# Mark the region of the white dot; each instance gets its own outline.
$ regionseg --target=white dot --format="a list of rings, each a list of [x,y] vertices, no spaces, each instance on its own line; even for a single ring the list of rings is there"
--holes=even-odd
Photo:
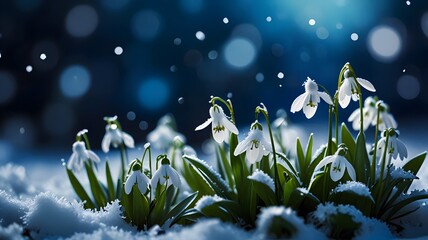
[[[250,41],[244,38],[236,38],[231,40],[231,41],[227,43],[224,49],[224,55],[227,62],[231,65],[238,68],[245,67],[251,64],[254,60],[257,54],[256,49],[253,43]]]
[[[229,22],[228,18],[226,17],[223,18],[223,23],[226,24],[230,23]]]
[[[315,19],[311,19],[308,21],[309,25],[314,26],[316,23]]]
[[[410,1],[406,1],[406,3],[408,6],[412,3]]]
[[[263,82],[264,80],[264,74],[262,73],[257,73],[255,79],[256,77],[256,81],[259,82]]]
[[[1,52],[0,54],[0,59],[1,57]]]
[[[178,70],[177,67],[178,66],[172,65],[170,68],[171,73],[172,72],[176,72]]]
[[[282,86],[282,84],[279,84],[280,89]]]
[[[406,69],[403,69],[402,71],[403,73],[406,72]]]
[[[184,103],[184,99],[185,98],[182,97],[178,98],[178,102],[179,104],[183,104]]]
[[[266,21],[269,22],[273,21],[272,20],[271,16],[267,16],[269,17],[266,17]]]
[[[178,45],[176,46],[181,45],[182,40],[179,38],[175,38],[174,41],[174,45]]]
[[[396,58],[400,52],[402,48],[402,39],[399,33],[393,27],[383,25],[376,27],[370,31],[367,42],[370,54],[377,60],[381,62],[390,62]],[[386,38],[389,41],[385,41]]]
[[[195,35],[197,39],[201,41],[205,40],[205,34],[201,31],[197,31]]]
[[[45,60],[47,58],[46,54],[42,53],[40,56],[41,61],[42,60]]]
[[[397,91],[399,95],[403,98],[407,100],[411,100],[417,98],[420,92],[420,85],[419,81],[416,77],[409,75],[404,75],[399,78],[397,82]]]
[[[227,95],[227,99],[228,97],[229,99],[233,97],[233,95],[230,91]]]
[[[145,121],[140,121],[139,126],[140,129],[144,131],[145,130],[148,128],[148,123]]]
[[[117,55],[121,55],[123,52],[123,48],[119,46],[118,46],[114,49],[114,53]]]
[[[279,79],[283,79],[284,77],[284,73],[280,72],[277,74],[277,76]]]
[[[28,73],[32,72],[33,68],[31,65],[27,65],[29,66],[26,66],[26,70]]]
[[[23,127],[21,127],[19,131],[20,131],[21,134],[24,134],[25,132],[25,128]]]
[[[135,112],[131,111],[130,110],[127,114],[127,119],[131,121],[135,120],[136,119],[136,115]]]
[[[357,33],[352,33],[351,35],[351,39],[352,41],[356,41],[360,38],[359,37]]]

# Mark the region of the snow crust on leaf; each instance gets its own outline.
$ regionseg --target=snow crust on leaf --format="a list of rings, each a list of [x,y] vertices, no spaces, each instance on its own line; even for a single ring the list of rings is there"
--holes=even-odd
[[[261,170],[257,169],[251,174],[253,175],[248,176],[248,179],[250,179],[266,185],[273,191],[275,191],[275,188],[273,179],[268,175]]]

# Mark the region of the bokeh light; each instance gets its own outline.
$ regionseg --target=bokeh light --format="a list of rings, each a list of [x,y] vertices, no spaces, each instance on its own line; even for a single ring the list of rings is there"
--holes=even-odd
[[[136,119],[136,115],[135,112],[131,111],[129,111],[126,116],[127,116],[127,119],[131,121],[135,120]]]
[[[0,71],[0,105],[9,102],[15,95],[17,88],[16,80],[15,79],[9,72],[4,71]]]
[[[357,33],[352,33],[351,35],[351,39],[352,41],[356,41],[360,38],[359,37]]]
[[[205,40],[205,34],[201,31],[197,31],[195,35],[196,38],[201,41]]]
[[[82,96],[89,90],[91,83],[91,77],[89,72],[86,68],[81,65],[73,65],[68,67],[61,73],[60,80],[60,89],[64,96],[71,98],[78,98]]]
[[[234,67],[241,68],[245,67],[251,64],[254,60],[256,56],[256,49],[253,43],[246,39],[242,38],[236,38],[234,39],[233,39],[227,43],[224,49],[224,55],[226,60],[230,65]]]
[[[208,58],[212,60],[213,60],[217,59],[218,55],[217,51],[213,50],[211,50],[208,54]]]
[[[402,49],[403,42],[402,38],[397,30],[390,26],[386,25],[381,25],[376,27],[371,30],[368,36],[367,43],[369,51],[373,58],[381,62],[390,62],[396,59]]]
[[[86,37],[92,34],[96,29],[98,25],[98,14],[92,6],[86,5],[79,5],[72,8],[68,13],[65,20],[65,26],[67,31],[70,35],[74,37],[81,38]]]
[[[132,29],[134,34],[138,39],[146,41],[150,41],[154,40],[157,36],[161,29],[161,19],[158,13],[152,10],[142,10],[135,15],[132,20]]]
[[[118,46],[114,49],[114,53],[117,55],[121,55],[123,52],[123,48],[119,46]]]
[[[262,73],[257,73],[255,77],[256,81],[259,82],[263,82],[264,80],[264,74]]]
[[[141,106],[149,110],[158,110],[165,106],[170,97],[170,88],[167,83],[163,80],[159,78],[150,78],[150,79],[142,81],[138,89],[138,99]]]
[[[44,70],[45,71],[53,69],[58,63],[60,55],[59,54],[59,49],[58,44],[52,41],[43,41],[35,44],[32,51],[32,64],[33,68],[40,70]]]
[[[317,37],[322,40],[324,40],[328,38],[329,36],[329,31],[324,27],[319,27],[318,29],[317,27],[316,33]]]
[[[397,84],[397,91],[398,93],[403,99],[410,100],[417,98],[420,92],[420,85],[419,80],[415,77],[411,75],[403,75],[398,79]]]

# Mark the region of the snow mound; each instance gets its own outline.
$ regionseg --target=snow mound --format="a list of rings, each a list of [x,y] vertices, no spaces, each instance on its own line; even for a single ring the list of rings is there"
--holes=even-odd
[[[349,191],[361,196],[372,198],[369,188],[364,184],[359,182],[351,181],[347,181],[346,183],[342,184],[342,183],[337,186],[334,191],[337,192],[345,192]]]
[[[274,192],[275,190],[274,182],[272,178],[261,170],[257,169],[253,172],[251,176],[248,176],[248,179],[250,179],[266,185]]]
[[[24,201],[22,201],[11,195],[7,193],[3,190],[0,190],[0,226],[7,226],[14,223],[22,224],[22,220],[21,218],[25,213],[28,209],[27,205],[29,204]]]
[[[255,235],[256,239],[269,239],[277,237],[283,238],[302,239],[325,239],[324,234],[319,231],[313,226],[309,224],[305,224],[303,219],[297,216],[293,210],[289,208],[285,208],[281,206],[276,206],[274,207],[264,208],[258,217],[257,222],[257,227]],[[277,236],[271,234],[276,233],[284,234],[284,230],[289,231],[288,235],[284,236],[285,235]],[[283,226],[289,226],[286,228]]]
[[[101,227],[111,226],[126,229],[132,229],[122,218],[120,208],[118,201],[113,202],[100,211],[85,210],[82,203],[77,203],[76,201],[69,203],[64,197],[59,198],[50,193],[41,193],[35,197],[29,207],[29,211],[24,215],[24,222],[27,226],[28,229],[38,233],[40,237],[51,236],[61,236],[68,237],[77,232],[90,233]]]
[[[399,167],[392,166],[390,172],[392,178],[395,179],[418,179],[418,177],[413,174],[413,173],[409,171],[405,171],[403,168]]]
[[[14,223],[6,227],[4,227],[0,226],[0,239],[15,240],[19,240],[23,239],[22,235],[23,229],[21,226],[15,223]]]
[[[10,193],[16,194],[17,195],[30,193],[34,191],[34,188],[30,186],[26,180],[26,169],[22,166],[16,165],[9,163],[0,167],[0,189],[5,190]]]

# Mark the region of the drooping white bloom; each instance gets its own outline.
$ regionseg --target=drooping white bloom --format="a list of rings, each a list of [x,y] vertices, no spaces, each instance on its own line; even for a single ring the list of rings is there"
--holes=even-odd
[[[389,106],[382,101],[377,101],[372,97],[367,97],[364,102],[363,112],[364,116],[364,121],[363,126],[365,131],[370,125],[376,126],[377,122],[377,113],[378,109],[380,110],[379,115],[379,130],[382,131],[389,128],[396,128],[397,124],[393,116],[389,112]],[[361,113],[358,107],[349,117],[347,121],[352,122],[352,126],[354,130],[360,130],[360,115]]]
[[[404,143],[399,139],[398,138],[399,134],[399,130],[390,129],[382,132],[382,137],[378,142],[377,147],[380,152],[379,156],[381,156],[381,160],[383,158],[383,154],[386,146],[386,138],[387,134],[389,134],[388,141],[388,145],[386,151],[386,157],[392,156],[393,159],[397,159],[398,157],[402,160],[404,160],[408,155],[407,149]]]
[[[300,111],[303,107],[303,111],[306,117],[309,119],[313,117],[317,109],[318,104],[321,97],[327,104],[334,105],[330,97],[327,93],[318,91],[318,86],[315,81],[314,81],[307,76],[307,80],[304,82],[305,92],[297,97],[293,102],[291,106],[291,112],[294,113]]]
[[[102,149],[105,153],[109,152],[109,148],[111,144],[112,146],[116,148],[117,147],[121,144],[126,144],[124,145],[130,148],[134,148],[134,139],[127,133],[119,129],[117,125],[113,123],[114,124],[108,124],[105,129],[106,129],[106,132],[103,138],[102,143]]]
[[[147,139],[155,148],[164,150],[171,146],[173,142],[174,138],[179,137],[184,143],[185,141],[185,137],[181,134],[174,130],[174,120],[172,116],[170,115],[165,115],[159,120],[156,128],[151,132],[147,135]]]
[[[134,185],[135,184],[137,184],[138,188],[143,196],[146,192],[150,181],[146,175],[142,173],[140,164],[135,164],[133,167],[132,172],[127,178],[125,182],[125,193],[129,195],[131,192]]]
[[[195,130],[196,131],[202,130],[212,123],[212,131],[214,140],[218,143],[221,143],[225,141],[228,137],[229,136],[228,131],[229,131],[237,135],[239,134],[239,132],[235,125],[227,118],[222,108],[218,105],[214,105],[209,109],[210,118],[202,124],[198,126]]]
[[[376,90],[372,84],[368,81],[364,79],[360,78],[356,78],[356,79],[352,76],[349,70],[346,70],[344,74],[344,78],[339,88],[339,103],[342,108],[346,108],[349,104],[352,97],[353,102],[358,100],[358,88],[357,84],[358,84],[368,90],[368,91],[375,92]]]
[[[246,157],[248,161],[252,164],[261,161],[262,157],[268,154],[272,151],[272,147],[269,141],[266,140],[263,135],[263,130],[261,124],[256,121],[251,125],[250,131],[247,137],[242,141],[238,144],[234,152],[234,155],[237,156],[246,151]]]
[[[83,168],[84,161],[88,161],[89,159],[95,162],[100,162],[100,158],[92,151],[86,149],[85,143],[81,141],[77,141],[72,145],[73,152],[67,164],[67,168],[72,170],[79,171]]]
[[[162,185],[166,183],[169,185],[173,185],[178,188],[181,186],[181,182],[180,177],[178,173],[175,169],[170,166],[170,161],[166,158],[164,158],[161,163],[162,163],[158,170],[154,173],[152,178],[151,181],[151,185],[153,189],[152,193],[156,193],[156,188],[158,183]]]
[[[326,157],[322,160],[319,163],[314,170],[315,172],[319,170],[327,165],[331,163],[330,170],[330,176],[332,180],[336,182],[342,178],[346,170],[353,181],[356,181],[356,175],[355,171],[353,167],[347,160],[344,156],[346,151],[345,148],[339,148],[334,155],[331,155]]]

